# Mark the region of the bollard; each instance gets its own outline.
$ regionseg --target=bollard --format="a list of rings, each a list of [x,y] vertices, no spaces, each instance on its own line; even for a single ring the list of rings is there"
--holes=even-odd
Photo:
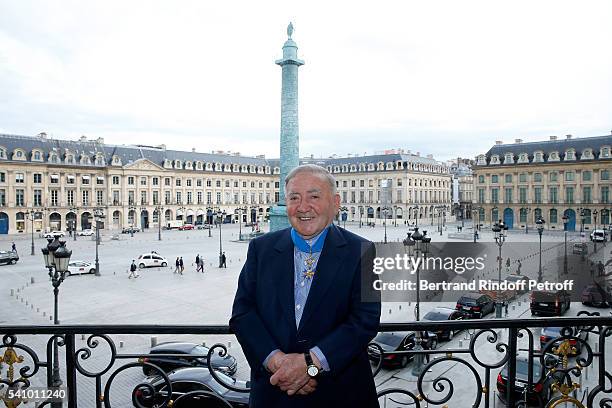
[[[124,343],[125,342],[121,341],[119,343],[119,348],[123,348]]]
[[[31,277],[31,284],[34,284],[35,282],[35,281],[34,277]]]
[[[391,314],[391,309],[389,309],[388,313]]]
[[[151,336],[150,340],[151,348],[155,347],[158,343],[158,339],[157,336]]]
[[[399,310],[403,309],[402,308],[401,303],[399,306]]]
[[[49,316],[49,320],[52,321],[53,319],[53,317],[51,316]]]
[[[204,347],[206,347],[206,343],[204,340],[202,343],[203,348]]]
[[[10,291],[10,295],[11,297],[14,296],[14,289],[11,289]]]

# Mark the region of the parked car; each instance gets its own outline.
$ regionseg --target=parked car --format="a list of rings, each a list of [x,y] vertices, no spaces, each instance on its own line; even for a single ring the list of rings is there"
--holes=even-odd
[[[68,276],[72,275],[89,274],[94,274],[96,270],[95,267],[95,263],[77,260],[71,260],[68,265],[68,272],[65,274]]]
[[[591,232],[590,236],[590,240],[594,242],[605,242],[606,240],[606,234],[604,230],[602,229],[596,229]]]
[[[0,264],[15,264],[19,259],[18,253],[15,251],[0,251]]]
[[[562,336],[561,332],[562,328],[560,327],[545,327],[541,329],[540,342],[540,346],[542,350],[548,342]],[[571,335],[579,338],[585,341],[589,340],[588,339],[588,332],[579,330],[575,328],[571,328]],[[569,340],[570,345],[576,348],[576,355],[580,355],[582,350],[582,343],[574,339]],[[555,342],[555,346],[561,343],[559,341]]]
[[[151,356],[143,359],[143,361],[154,364],[160,367],[165,373],[176,369],[188,367],[207,367],[207,357],[190,358],[180,357],[155,357]],[[184,342],[165,342],[151,348],[149,354],[165,354],[196,355],[205,356],[209,353],[209,348],[197,344]],[[217,354],[213,354],[211,362],[211,366],[216,370],[230,376],[236,373],[237,367],[237,363],[235,358],[227,353],[223,358]],[[145,375],[155,374],[155,370],[148,367],[144,366],[143,371]]]
[[[597,284],[590,284],[585,287],[582,292],[581,297],[582,304],[586,305],[590,305],[596,307],[605,307],[609,305],[612,306],[612,296],[610,293],[606,292],[605,288]]]
[[[488,295],[491,298],[497,300],[501,302],[506,302],[511,300],[515,298],[517,293],[514,289],[502,289],[498,290],[486,289],[480,289],[479,293]],[[489,279],[490,282],[494,284],[500,284],[500,281],[497,279]]]
[[[588,251],[587,244],[582,242],[580,243],[574,243],[572,247],[572,253],[576,255],[588,255]]]
[[[122,233],[125,234],[133,232],[136,233],[136,232],[140,232],[140,228],[138,227],[126,227],[122,228]]]
[[[143,254],[138,257],[136,263],[140,269],[147,267],[166,267],[168,264],[168,260],[160,255],[156,253],[146,253],[148,254]]]
[[[564,290],[560,290],[556,291],[532,291],[531,296],[530,309],[532,315],[545,315],[560,316],[564,314],[570,307],[571,300],[568,292]]]
[[[230,390],[222,385],[214,379],[207,368],[195,367],[191,368],[184,368],[173,371],[168,374],[168,378],[171,382],[172,394],[172,400],[176,400],[180,396],[193,391],[207,391],[215,393],[230,403],[233,408],[247,408],[249,405],[249,392],[242,393]],[[148,380],[154,390],[154,396],[150,401],[143,398],[145,392],[138,388],[135,393],[135,397],[142,406],[147,407],[160,406],[168,395],[167,386],[162,376],[155,376]],[[180,406],[186,408],[217,407],[226,406],[218,403],[216,405],[210,397],[200,396],[193,396],[188,400],[180,402]],[[222,373],[216,373],[221,380],[230,385],[241,389],[250,387],[250,382],[235,379]]]
[[[528,288],[529,278],[523,275],[511,274],[505,278],[505,281],[512,283],[513,283],[525,282],[523,289],[518,288],[516,291],[517,294],[523,294],[529,292]]]
[[[528,354],[520,351],[516,357],[516,378],[514,390],[515,397],[515,401],[520,401],[525,397],[527,405],[536,405],[543,406],[550,400],[551,394],[550,386],[554,379],[550,376],[545,376],[540,361],[537,357],[532,359],[532,390],[526,390],[528,383],[528,373],[529,365]],[[500,372],[497,377],[497,389],[499,398],[505,403],[507,399],[508,363],[506,363]]]
[[[194,230],[194,228],[195,228],[193,224],[185,224],[181,226],[178,229],[182,231],[185,230]]]
[[[425,315],[422,320],[425,321],[438,321],[459,320],[463,320],[465,316],[461,312],[454,309],[441,307],[436,307]],[[461,331],[463,329],[450,330],[452,329],[440,329],[434,332],[437,336],[438,339],[443,340],[441,339],[451,340],[455,334]]]
[[[211,228],[210,224],[198,224],[196,227],[198,230],[209,229]]]
[[[476,318],[481,318],[494,311],[495,309],[495,303],[489,295],[478,293],[466,293],[458,300],[455,309],[461,312],[468,317],[473,319]]]
[[[383,358],[383,367],[393,367],[395,366],[405,367],[414,356],[408,353],[400,354],[394,354],[393,351],[408,351],[414,349],[416,342],[416,334],[413,330],[406,332],[379,332],[372,342],[380,346],[385,353],[390,352],[389,354],[385,354]],[[437,348],[438,339],[435,333],[431,332],[427,332],[427,336],[422,339],[426,342],[423,344],[424,348],[432,350]],[[368,348],[368,355],[371,361],[379,361],[380,355],[379,349],[371,345]]]
[[[47,233],[46,233],[42,236],[45,238],[55,238],[56,236],[60,238],[63,238],[65,235],[66,234],[62,231],[52,231]]]
[[[94,231],[91,229],[86,229],[77,233],[77,235],[82,236],[92,236],[94,235]]]

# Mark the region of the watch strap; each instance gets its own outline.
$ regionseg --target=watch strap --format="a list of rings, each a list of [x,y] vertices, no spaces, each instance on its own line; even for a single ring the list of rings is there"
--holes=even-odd
[[[304,354],[305,360],[307,367],[314,365],[314,364],[311,354],[310,356],[310,352],[305,352]]]

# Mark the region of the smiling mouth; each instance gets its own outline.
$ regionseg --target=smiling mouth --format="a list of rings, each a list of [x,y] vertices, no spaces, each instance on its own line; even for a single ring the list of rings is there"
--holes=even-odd
[[[309,221],[313,219],[315,217],[299,217],[297,218],[301,221]]]

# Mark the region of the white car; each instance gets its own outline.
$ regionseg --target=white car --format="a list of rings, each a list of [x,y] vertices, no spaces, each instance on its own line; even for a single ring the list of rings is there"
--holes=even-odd
[[[147,267],[166,267],[168,264],[168,260],[160,255],[156,253],[149,253],[140,255],[136,261],[137,266],[141,269]]]
[[[56,236],[62,238],[66,235],[65,234],[63,231],[53,231],[46,233],[42,236],[45,238],[55,238]]]
[[[590,235],[590,237],[591,241],[596,242],[605,242],[606,240],[606,235],[604,230],[602,229],[596,229],[598,230],[593,230]]]
[[[94,231],[90,229],[86,229],[81,231],[76,235],[83,236],[92,236],[94,235]]]
[[[96,270],[95,267],[95,263],[77,260],[74,261],[70,261],[68,267],[68,272],[66,275],[71,276],[69,275],[90,274],[94,274]]]

